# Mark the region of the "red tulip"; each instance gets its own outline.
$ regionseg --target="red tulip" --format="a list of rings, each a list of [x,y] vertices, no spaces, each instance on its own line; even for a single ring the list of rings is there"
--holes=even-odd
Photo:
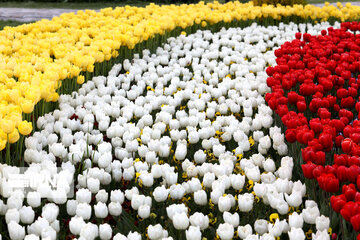
[[[297,108],[299,112],[305,112],[307,106],[306,105],[305,101],[298,101],[296,104]]]
[[[296,130],[292,129],[287,129],[285,134],[286,140],[291,143],[292,143],[296,141]]]
[[[339,181],[334,175],[330,174],[321,174],[318,178],[317,176],[317,180],[319,183],[320,188],[321,188],[327,192],[337,192],[339,189]],[[314,172],[316,169],[315,167]],[[315,174],[314,175],[315,177]]]
[[[340,196],[331,196],[330,200],[331,204],[331,206],[334,210],[334,211],[339,213],[343,207],[346,203],[346,197],[342,195],[338,195]]]
[[[352,140],[347,138],[346,140],[345,138],[341,144],[342,149],[345,153],[349,153],[352,149]]]
[[[345,138],[341,135],[338,135],[337,137],[336,135],[335,142],[336,147],[341,147],[341,144],[344,139]]]
[[[337,169],[337,173],[336,175],[340,182],[344,182],[347,181],[348,177],[348,168],[344,166],[339,166]]]
[[[304,175],[307,179],[312,179],[314,178],[313,171],[316,166],[316,165],[310,162],[307,163],[302,165],[302,168]]]
[[[354,185],[352,184],[348,185],[344,185],[342,188],[342,192],[345,196],[348,202],[349,201],[353,201],[355,197],[356,192],[357,192]]]
[[[360,204],[350,201],[344,205],[340,211],[341,215],[343,216],[346,221],[350,221],[351,217],[356,215],[360,213]]]

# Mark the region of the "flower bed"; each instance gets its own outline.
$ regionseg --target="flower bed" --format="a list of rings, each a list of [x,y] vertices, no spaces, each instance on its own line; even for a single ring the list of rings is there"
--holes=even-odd
[[[22,157],[24,135],[28,134],[31,130],[28,125],[24,131],[20,124],[26,125],[30,122],[34,125],[37,118],[56,108],[58,104],[51,104],[57,101],[59,94],[68,93],[78,89],[78,84],[82,84],[95,75],[106,75],[112,65],[145,48],[154,49],[170,36],[176,36],[184,29],[187,33],[194,32],[199,28],[217,30],[224,26],[228,27],[246,26],[254,20],[265,25],[291,21],[300,22],[334,21],[357,20],[360,7],[353,7],[349,5],[336,7],[327,5],[322,8],[298,5],[292,7],[276,6],[269,6],[255,7],[252,3],[242,4],[238,2],[232,2],[222,5],[216,2],[207,4],[201,4],[157,6],[152,4],[145,8],[128,7],[121,7],[114,9],[103,9],[98,13],[90,10],[80,11],[76,14],[71,13],[62,15],[50,21],[44,20],[34,23],[6,29],[0,32],[0,38],[2,43],[0,73],[2,84],[0,90],[2,115],[1,115],[0,150],[7,149],[8,153],[3,156],[8,163],[13,162]],[[9,145],[19,141],[17,145]]]
[[[0,169],[2,178],[1,186],[2,194],[8,200],[0,201],[0,213],[6,216],[2,220],[7,227],[3,234],[13,239],[34,239],[42,238],[115,239],[228,239],[273,239],[277,238],[303,239],[307,236],[316,239],[329,239],[331,232],[330,221],[324,212],[327,208],[320,202],[312,201],[309,191],[314,190],[303,182],[298,164],[289,153],[284,134],[275,124],[271,108],[267,106],[264,97],[271,89],[267,86],[268,76],[265,70],[267,66],[277,65],[278,47],[294,39],[297,32],[319,34],[331,25],[325,22],[317,25],[292,23],[265,27],[254,24],[249,27],[223,29],[218,32],[198,31],[194,34],[169,38],[167,43],[156,49],[155,55],[145,50],[131,61],[125,60],[111,69],[108,75],[95,77],[83,84],[79,90],[68,95],[59,95],[59,109],[36,119],[37,131],[25,139],[24,162],[28,168],[25,174],[54,175],[58,183],[56,190],[42,184],[25,195],[19,190],[13,192],[8,183],[10,174],[19,172],[19,168],[3,164]],[[67,198],[73,186],[75,191],[74,196]],[[334,28],[339,28],[341,24],[335,23]]]

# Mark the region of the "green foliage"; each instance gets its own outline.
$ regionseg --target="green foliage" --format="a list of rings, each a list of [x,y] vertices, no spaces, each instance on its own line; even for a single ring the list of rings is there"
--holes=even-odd
[[[11,27],[16,26],[24,23],[21,22],[13,21],[12,20],[8,21],[1,21],[0,19],[0,29],[1,31],[4,27],[9,26]]]
[[[288,6],[286,5],[292,6],[296,4],[304,5],[307,4],[306,0],[253,0],[254,5],[257,6],[262,6],[263,4],[272,5],[276,6],[278,4]]]

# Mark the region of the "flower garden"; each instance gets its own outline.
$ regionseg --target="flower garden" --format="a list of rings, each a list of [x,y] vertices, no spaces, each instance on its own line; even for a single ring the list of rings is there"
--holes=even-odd
[[[65,14],[55,18],[0,30],[0,177],[0,227],[1,239],[67,239],[162,240],[299,239],[360,239],[360,105],[359,101],[360,47],[360,7],[325,4],[323,8],[307,5],[282,6],[243,4],[235,1],[226,4],[208,3],[157,6],[153,3],[144,8],[130,7],[107,8],[97,12],[89,10]],[[11,183],[13,175],[20,174],[37,180],[37,185],[14,187]],[[47,178],[56,179],[55,186],[45,182]]]

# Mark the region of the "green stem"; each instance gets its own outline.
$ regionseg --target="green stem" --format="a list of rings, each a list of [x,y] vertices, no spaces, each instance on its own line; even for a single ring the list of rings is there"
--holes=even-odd
[[[7,165],[10,165],[10,148],[9,137],[7,133],[7,137],[6,150],[6,161]]]

